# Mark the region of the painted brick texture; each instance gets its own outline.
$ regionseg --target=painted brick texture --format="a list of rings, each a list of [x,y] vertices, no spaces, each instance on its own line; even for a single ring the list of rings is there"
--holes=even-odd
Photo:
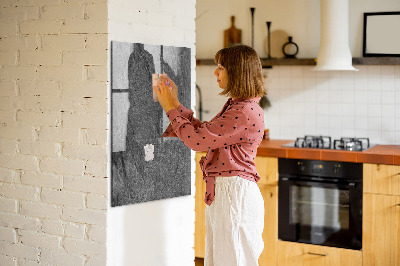
[[[107,184],[107,94],[108,4],[106,0],[1,0],[0,5],[0,215],[0,265],[106,265],[106,220],[108,195]]]

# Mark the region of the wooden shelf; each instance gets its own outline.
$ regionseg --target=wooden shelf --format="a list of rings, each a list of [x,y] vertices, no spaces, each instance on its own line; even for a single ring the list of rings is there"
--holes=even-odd
[[[263,67],[265,66],[284,65],[316,65],[316,60],[313,58],[273,58],[269,59],[265,58],[259,58],[261,59],[261,63]]]
[[[400,57],[362,57],[360,58],[353,58],[353,60],[352,61],[353,65],[400,65]]]
[[[260,58],[263,67],[270,67],[278,65],[316,65],[316,59],[312,58],[274,58],[270,59],[264,58]],[[355,65],[400,65],[400,57],[363,57],[359,58],[353,58],[352,62],[354,66]],[[196,65],[216,65],[213,59],[196,59]]]

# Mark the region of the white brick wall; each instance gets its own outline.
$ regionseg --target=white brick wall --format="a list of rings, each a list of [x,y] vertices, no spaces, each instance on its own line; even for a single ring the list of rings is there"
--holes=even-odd
[[[0,5],[0,197],[0,265],[106,265],[106,216],[108,195],[106,174],[107,156],[107,85],[108,13],[106,0],[1,0]]]

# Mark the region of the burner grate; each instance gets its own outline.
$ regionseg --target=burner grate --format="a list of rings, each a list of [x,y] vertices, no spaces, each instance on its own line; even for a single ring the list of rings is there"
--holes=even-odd
[[[363,151],[371,147],[370,142],[368,138],[359,138],[355,137],[353,138],[347,137],[343,137],[332,142],[330,136],[312,135],[306,135],[303,137],[298,137],[295,142],[290,143],[283,145],[288,147],[307,148],[326,149],[330,149],[352,151]]]
[[[368,138],[342,138],[339,140],[334,140],[334,149],[344,150],[355,151],[362,151],[369,148],[370,147],[370,143]]]
[[[303,138],[297,138],[294,146],[296,147],[311,148],[317,148],[330,149],[331,147],[331,137],[327,136],[317,136],[307,135]]]

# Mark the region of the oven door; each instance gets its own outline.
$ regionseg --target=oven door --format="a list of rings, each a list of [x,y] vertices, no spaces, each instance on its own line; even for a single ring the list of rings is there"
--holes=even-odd
[[[312,177],[284,177],[280,176],[279,182],[278,221],[278,238],[282,240],[336,247],[360,250],[362,246],[362,181],[356,182],[345,182],[332,179],[328,180]]]

